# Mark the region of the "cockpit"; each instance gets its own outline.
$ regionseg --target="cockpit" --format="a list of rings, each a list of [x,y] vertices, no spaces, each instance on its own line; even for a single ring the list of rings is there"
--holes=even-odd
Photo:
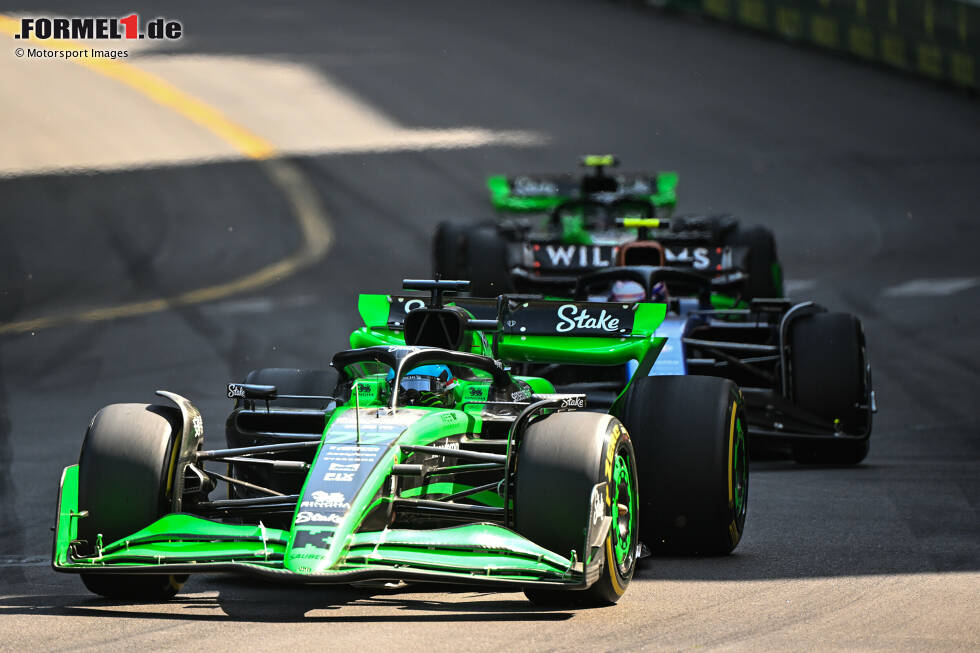
[[[354,403],[361,407],[378,406],[395,410],[407,406],[452,408],[473,397],[485,397],[492,400],[496,396],[504,396],[515,382],[493,359],[478,355],[435,348],[404,346],[378,346],[341,352],[334,357],[332,365],[341,373],[335,395],[339,402],[346,404]]]

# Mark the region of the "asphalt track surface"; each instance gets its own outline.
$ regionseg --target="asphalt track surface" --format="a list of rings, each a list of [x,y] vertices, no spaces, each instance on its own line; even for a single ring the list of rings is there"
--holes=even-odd
[[[318,4],[170,3],[165,14],[184,21],[187,38],[129,60],[216,107],[277,147],[280,162],[301,175],[333,236],[325,255],[272,285],[137,315],[2,332],[0,349],[0,650],[184,650],[191,640],[219,650],[310,648],[440,650],[805,649],[976,649],[980,642],[980,421],[976,400],[980,386],[979,275],[980,117],[975,100],[934,85],[727,29],[611,2],[496,2],[484,5],[446,2]],[[429,272],[428,236],[438,220],[487,217],[483,178],[489,172],[569,168],[580,153],[614,151],[631,167],[678,170],[682,211],[729,211],[774,229],[793,294],[860,315],[868,335],[879,407],[869,457],[857,468],[810,468],[782,460],[754,461],[746,535],[734,556],[718,559],[649,559],[618,606],[591,610],[539,610],[518,594],[411,588],[390,592],[261,585],[218,576],[193,577],[176,601],[163,605],[125,605],[89,596],[75,577],[54,574],[47,565],[57,483],[62,467],[75,461],[87,421],[105,403],[153,400],[152,390],[166,388],[194,399],[219,443],[228,406],[223,387],[257,366],[322,367],[355,325],[354,294],[395,289],[400,279]],[[13,60],[14,41],[2,36],[0,110],[6,152],[0,156],[0,326],[167,297],[226,283],[293,255],[304,243],[290,198],[264,168],[209,131],[74,63]],[[303,107],[336,106],[341,96],[372,123],[340,120]],[[86,15],[159,14],[131,3],[91,3]],[[51,1],[38,8],[5,5],[4,13],[72,14],[73,3]]]

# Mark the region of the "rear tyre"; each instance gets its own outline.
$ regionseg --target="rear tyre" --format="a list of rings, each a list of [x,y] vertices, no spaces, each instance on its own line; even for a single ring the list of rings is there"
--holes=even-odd
[[[748,278],[743,293],[743,299],[748,301],[754,298],[775,298],[784,296],[784,292],[781,265],[778,260],[774,235],[769,229],[759,226],[744,228],[738,227],[727,233],[723,241],[726,246],[740,246],[749,248],[746,271]]]
[[[736,385],[728,379],[700,376],[656,376],[635,379],[624,403],[621,418],[636,443],[637,465],[644,488],[640,508],[644,516],[639,537],[654,553],[688,555],[722,555],[730,553],[740,541],[745,523],[748,493],[748,464],[743,399]]]
[[[296,433],[306,436],[323,432],[325,425],[324,412],[330,402],[319,399],[283,399],[274,400],[274,408],[292,411],[292,415],[272,413],[259,415],[260,422],[243,422],[237,410],[229,416],[226,426],[226,441],[229,448],[267,445],[299,441],[304,438],[290,438],[289,434]],[[337,374],[335,370],[322,370],[283,368],[259,368],[248,373],[244,383],[276,386],[278,395],[315,396],[329,396],[336,388]],[[268,465],[243,464],[229,464],[229,475],[237,479],[286,494],[292,494],[299,491],[303,478],[295,473],[275,471]],[[232,483],[229,487],[229,499],[263,497],[263,493]],[[291,460],[303,458],[305,462],[312,462],[312,451],[305,459],[302,453],[293,452],[269,453],[265,458]],[[276,516],[265,524],[286,527],[285,519]]]
[[[471,282],[470,294],[477,297],[496,297],[501,294],[513,292],[514,288],[509,269],[507,242],[493,229],[482,228],[473,231],[468,237],[466,245],[466,259],[468,263],[468,277]]]
[[[466,229],[453,222],[445,221],[438,224],[434,233],[432,249],[433,253],[433,274],[442,279],[464,279],[466,267]]]
[[[619,421],[608,415],[580,412],[555,413],[536,422],[527,429],[519,452],[515,505],[516,531],[551,551],[567,556],[574,549],[579,561],[585,560],[583,548],[590,514],[591,490],[597,483],[607,482],[606,509],[614,518],[602,550],[604,565],[599,579],[584,592],[527,587],[525,594],[533,603],[552,605],[606,605],[614,603],[623,595],[634,573],[638,543],[638,522],[639,494],[634,451],[628,434]]]
[[[850,314],[829,312],[810,315],[799,318],[791,324],[791,371],[795,401],[800,407],[836,426],[845,433],[867,435],[861,439],[833,439],[793,443],[794,458],[800,463],[850,465],[860,463],[868,453],[871,424],[871,415],[867,407],[870,391],[870,374],[868,368],[863,333],[859,319]]]
[[[100,534],[105,546],[145,527],[170,511],[169,480],[173,477],[181,422],[180,412],[173,407],[142,404],[114,404],[105,407],[94,417],[83,442],[79,462],[79,507],[90,515],[79,520],[78,537],[94,547]],[[110,598],[158,601],[172,598],[180,589],[188,576],[117,574],[83,574],[82,581],[90,591]]]
[[[333,391],[337,382],[337,371],[331,370],[296,369],[292,368],[261,368],[249,372],[244,383],[260,385],[272,385],[276,387],[278,395],[317,396],[329,396]],[[275,406],[284,408],[317,409],[326,409],[327,401],[316,399],[276,399]]]

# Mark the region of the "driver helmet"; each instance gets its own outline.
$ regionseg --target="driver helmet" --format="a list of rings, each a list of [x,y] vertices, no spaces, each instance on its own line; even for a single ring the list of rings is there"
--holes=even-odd
[[[645,301],[646,295],[644,288],[640,283],[630,280],[620,280],[613,283],[611,290],[612,301],[627,303]],[[649,300],[656,302],[665,302],[667,298],[666,287],[663,282],[657,282],[652,286]]]
[[[403,406],[451,407],[455,404],[454,389],[457,382],[448,366],[440,364],[418,366],[404,374],[399,383],[397,404]],[[389,370],[388,379],[389,387],[394,383],[394,370]]]
[[[636,281],[628,280],[618,280],[613,283],[611,290],[612,301],[627,303],[643,301],[646,294],[642,285]]]

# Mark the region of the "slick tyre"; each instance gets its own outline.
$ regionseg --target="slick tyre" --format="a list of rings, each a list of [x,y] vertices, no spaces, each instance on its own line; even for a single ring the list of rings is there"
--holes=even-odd
[[[479,228],[470,233],[466,243],[466,256],[468,277],[471,283],[469,293],[476,297],[496,297],[501,294],[513,292],[514,288],[509,269],[507,242],[492,228]]]
[[[334,390],[337,382],[337,372],[333,370],[325,370],[282,368],[261,368],[249,372],[244,383],[251,384],[276,386],[278,395],[313,396],[330,396]],[[316,409],[326,409],[326,401],[318,399],[276,399],[275,406],[283,408]]]
[[[629,435],[618,420],[608,415],[582,412],[563,412],[550,415],[534,423],[527,429],[519,452],[515,504],[516,531],[547,549],[566,556],[574,549],[579,562],[587,558],[583,548],[589,521],[593,486],[606,482],[605,511],[612,516],[612,525],[598,554],[604,558],[600,578],[584,591],[568,591],[527,587],[524,593],[535,604],[568,605],[606,605],[614,603],[623,595],[634,573],[638,543],[639,495],[634,451]]]
[[[270,413],[252,413],[247,419],[236,410],[230,415],[226,424],[226,441],[229,448],[269,445],[300,441],[316,434],[322,434],[325,424],[324,411],[330,402],[320,399],[283,399],[273,400],[274,411]],[[259,368],[248,373],[244,383],[275,386],[279,395],[319,397],[332,395],[336,387],[337,373],[334,369],[324,370],[281,368]],[[229,464],[229,473],[233,478],[286,494],[293,494],[299,491],[304,477],[292,472],[274,471],[271,466],[250,464]],[[260,492],[243,486],[229,485],[229,498],[253,498],[264,495]],[[293,460],[302,455],[295,452],[269,453],[265,458]],[[265,523],[280,527],[288,527],[282,516],[275,516]],[[311,451],[306,462],[313,462]],[[299,437],[289,438],[294,432]]]
[[[449,221],[445,221],[438,224],[434,233],[432,249],[433,255],[433,273],[437,278],[454,280],[466,278],[466,229],[460,225]]]
[[[792,323],[790,332],[793,393],[797,405],[829,423],[835,423],[844,433],[865,435],[858,439],[837,439],[793,443],[794,458],[800,463],[819,464],[852,465],[861,462],[868,453],[872,417],[866,406],[870,400],[870,374],[867,363],[863,331],[859,320],[851,314],[826,312],[801,317]]]
[[[738,226],[726,235],[723,242],[727,246],[739,246],[748,248],[747,271],[748,277],[742,298],[747,301],[756,298],[769,298],[784,297],[784,292],[781,265],[778,260],[774,235],[770,230],[760,226],[744,228]]]
[[[170,511],[169,482],[173,474],[181,422],[180,412],[174,407],[143,404],[114,404],[105,407],[95,415],[84,439],[79,460],[79,507],[89,515],[79,520],[78,537],[94,547],[100,535],[103,545],[107,545],[147,526]],[[168,600],[180,590],[187,576],[119,574],[83,574],[82,581],[90,591],[108,598],[153,601]]]
[[[633,438],[637,454],[637,465],[643,488],[640,506],[643,517],[639,537],[654,553],[680,555],[722,555],[730,553],[737,545],[744,530],[748,495],[748,466],[743,399],[736,385],[727,379],[702,376],[656,376],[635,379],[624,403],[621,418]]]

